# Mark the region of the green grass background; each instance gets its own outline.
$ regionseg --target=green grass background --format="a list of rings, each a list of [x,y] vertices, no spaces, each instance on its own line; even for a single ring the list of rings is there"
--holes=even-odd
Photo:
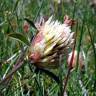
[[[90,4],[91,0],[90,1],[86,0],[69,0],[71,2],[66,2],[67,0],[60,0],[63,2],[59,3],[57,1],[59,0],[0,0],[0,80],[5,76],[11,71],[12,67],[16,62],[19,55],[18,51],[23,47],[27,45],[21,42],[16,39],[10,38],[8,34],[18,32],[18,33],[22,33],[24,38],[30,39],[33,33],[34,35],[35,33],[34,29],[32,26],[27,34],[23,30],[24,18],[26,17],[33,21],[34,23],[41,15],[50,17],[53,14],[54,18],[59,20],[63,23],[63,18],[66,14],[72,18],[77,22],[75,26],[72,29],[72,31],[77,33],[76,42],[76,48],[79,52],[80,50],[84,52],[85,59],[84,57],[85,71],[82,73],[77,65],[76,69],[71,72],[66,89],[66,92],[68,96],[96,96],[96,91],[95,93],[96,85],[96,28],[96,10],[94,6],[90,6]],[[41,74],[40,71],[37,75],[34,71],[35,69],[33,65],[32,66],[31,65],[32,69],[30,71],[29,64],[25,59],[24,63],[24,67],[23,65],[14,75],[12,81],[7,86],[7,84],[0,86],[0,96],[60,96],[63,85],[62,84],[66,77],[68,69],[66,63],[66,57],[64,63],[59,69],[53,70],[51,68],[51,71],[60,77],[62,82],[58,85],[54,80],[44,73]],[[4,62],[10,57],[14,56],[15,53],[16,55],[11,61],[7,62]],[[24,39],[21,40],[24,41]]]

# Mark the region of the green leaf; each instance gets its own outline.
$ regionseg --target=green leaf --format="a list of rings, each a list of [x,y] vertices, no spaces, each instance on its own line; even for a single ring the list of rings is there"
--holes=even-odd
[[[15,11],[17,7],[20,0],[17,0],[14,7],[13,12]]]
[[[29,20],[28,18],[24,18],[33,28],[37,29],[33,21]]]
[[[18,40],[24,43],[29,46],[29,44],[30,44],[28,40],[23,34],[19,33],[11,33],[9,34],[8,35],[8,36]]]

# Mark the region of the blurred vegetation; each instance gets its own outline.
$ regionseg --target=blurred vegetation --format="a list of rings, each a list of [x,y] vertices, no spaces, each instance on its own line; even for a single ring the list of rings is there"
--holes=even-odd
[[[76,48],[78,51],[82,51],[84,56],[84,66],[85,66],[83,71],[81,71],[79,67],[72,71],[69,78],[66,90],[67,95],[70,96],[96,96],[96,91],[95,93],[96,85],[96,28],[96,13],[95,9],[96,7],[91,6],[89,1],[87,0],[0,0],[0,80],[6,76],[12,69],[18,58],[20,53],[19,50],[25,46],[27,46],[26,44],[28,43],[30,39],[35,33],[34,27],[30,25],[30,27],[29,32],[24,32],[23,26],[25,21],[24,18],[27,18],[35,23],[35,22],[39,20],[39,18],[43,16],[48,16],[49,18],[52,14],[56,20],[57,19],[63,22],[64,15],[66,15],[66,14],[76,21],[76,24],[72,29],[73,32],[77,32],[76,43]],[[0,96],[61,96],[60,93],[62,89],[62,83],[58,84],[54,80],[44,73],[40,73],[36,74],[34,65],[31,65],[31,70],[29,64],[29,63],[26,59],[24,62],[24,66],[23,66],[14,74],[13,78],[10,82],[10,84],[8,84],[1,86],[0,84]],[[68,70],[66,62],[66,57],[64,63],[60,68],[56,69],[50,69],[51,71],[60,77],[61,83],[65,80],[67,73]],[[15,53],[15,57],[11,60],[7,62],[6,62],[10,57],[14,56]],[[12,35],[10,37],[10,34],[15,34],[14,36]],[[17,35],[20,34],[22,35]]]

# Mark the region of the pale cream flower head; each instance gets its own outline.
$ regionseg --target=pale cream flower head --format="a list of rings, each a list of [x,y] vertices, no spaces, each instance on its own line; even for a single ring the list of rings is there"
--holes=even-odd
[[[39,24],[36,25],[39,32],[37,33],[32,42],[30,49],[29,48],[30,56],[28,56],[36,62],[49,62],[50,64],[51,60],[53,61],[51,62],[55,62],[56,58],[59,59],[59,55],[62,54],[64,54],[66,48],[67,50],[72,44],[74,40],[73,38],[74,32],[71,32],[71,28],[70,24],[72,20],[67,17],[66,18],[63,24],[57,20],[55,20],[57,21],[53,20],[53,16],[51,16],[47,21],[42,23],[41,25]],[[50,62],[49,61],[50,59]]]

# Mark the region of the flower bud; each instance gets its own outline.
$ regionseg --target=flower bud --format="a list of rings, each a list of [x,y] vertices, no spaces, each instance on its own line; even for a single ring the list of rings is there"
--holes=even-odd
[[[24,21],[24,23],[23,28],[24,32],[28,32],[30,27],[30,26],[27,21]]]
[[[71,68],[75,68],[76,67],[77,59],[77,50],[74,50],[74,55],[73,52],[73,51],[69,53],[69,55],[67,61],[69,67]],[[81,52],[79,54],[79,59],[78,63],[81,69],[83,68],[84,64],[84,58]],[[72,56],[72,54],[73,55],[73,59]],[[70,65],[70,63],[71,63],[71,64]]]

